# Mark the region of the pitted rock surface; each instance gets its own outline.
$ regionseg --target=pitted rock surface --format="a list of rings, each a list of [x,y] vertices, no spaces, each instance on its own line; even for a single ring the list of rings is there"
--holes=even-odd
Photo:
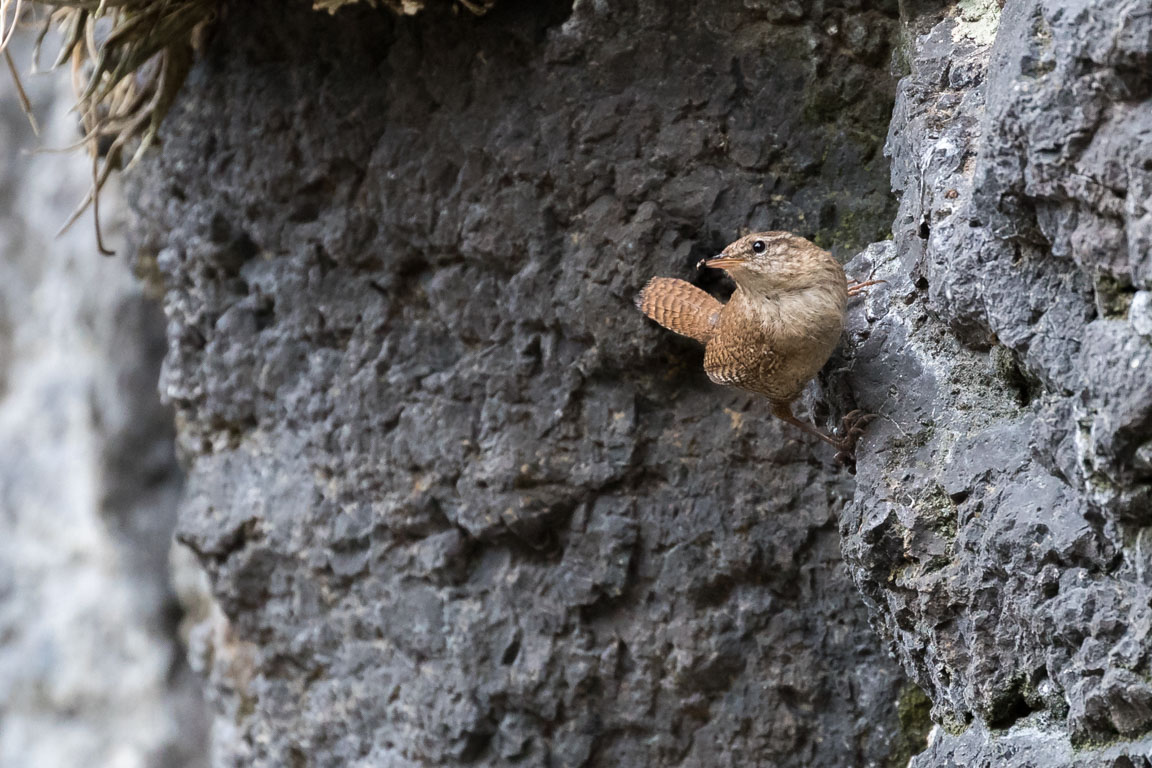
[[[197,657],[221,704],[218,765],[872,766],[902,764],[924,745],[924,719],[901,724],[897,706],[907,684],[868,626],[865,610],[841,563],[836,519],[853,486],[826,449],[770,417],[764,401],[708,384],[698,348],[661,333],[632,308],[633,295],[653,273],[693,278],[692,266],[748,228],[793,229],[846,256],[885,234],[893,213],[882,146],[895,85],[888,73],[895,3],[503,2],[483,18],[428,11],[410,20],[351,6],[330,17],[279,1],[233,5],[165,124],[165,147],[138,179],[140,266],[164,286],[169,345],[161,389],[176,408],[189,482],[178,535],[208,569],[225,622],[202,634]]]
[[[1152,574],[1146,528],[1152,521],[1152,345],[1145,317],[1151,274],[1152,15],[1137,3],[1031,1],[1005,4],[964,4],[908,19],[914,41],[910,76],[902,80],[888,144],[901,205],[891,243],[872,247],[851,267],[890,280],[853,311],[848,381],[861,405],[881,415],[860,448],[858,488],[841,524],[847,560],[893,650],[933,702],[933,716],[946,726],[914,766],[1145,766],[1152,720],[1150,649]]]

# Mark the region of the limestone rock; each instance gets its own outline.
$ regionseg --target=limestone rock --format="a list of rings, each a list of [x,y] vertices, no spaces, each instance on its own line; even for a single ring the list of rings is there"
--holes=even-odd
[[[857,488],[840,526],[850,567],[892,648],[932,700],[934,716],[958,735],[941,734],[914,766],[1145,766],[1152,720],[1149,649],[1151,587],[1145,527],[1152,521],[1152,468],[1147,459],[1152,429],[1152,346],[1143,332],[1140,295],[1152,282],[1149,242],[1152,115],[1152,15],[1122,2],[1031,1],[985,6],[979,14],[926,11],[912,19],[911,73],[901,84],[888,144],[901,205],[891,243],[871,248],[850,267],[891,281],[857,308],[851,323],[848,383],[863,406],[881,415],[861,448]],[[995,36],[968,34],[975,23],[998,26]]]
[[[408,20],[350,5],[331,17],[277,2],[235,4],[165,124],[166,146],[136,181],[140,259],[164,285],[169,345],[161,389],[176,409],[190,476],[177,534],[207,568],[227,625],[197,632],[215,697],[232,703],[218,720],[232,732],[218,765],[870,766],[903,761],[924,743],[923,718],[903,730],[896,709],[906,682],[869,629],[865,610],[841,563],[836,518],[853,485],[828,452],[770,417],[762,400],[711,386],[701,370],[702,352],[647,325],[631,300],[653,273],[695,277],[692,266],[748,227],[797,229],[846,255],[886,233],[892,212],[882,146],[894,84],[888,72],[896,4],[827,3],[784,13],[749,2],[502,3],[481,19],[431,9]]]

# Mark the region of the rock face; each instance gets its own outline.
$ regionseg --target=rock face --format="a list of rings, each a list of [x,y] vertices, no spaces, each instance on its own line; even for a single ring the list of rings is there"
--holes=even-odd
[[[901,204],[892,244],[871,248],[855,266],[891,280],[855,311],[847,384],[863,406],[880,414],[860,453],[858,488],[840,524],[851,569],[893,650],[933,702],[933,716],[947,728],[913,766],[1146,766],[1152,753],[1152,668],[1152,564],[1146,536],[1152,517],[1152,342],[1148,312],[1152,267],[1152,13],[1128,2],[1025,1],[929,10],[909,19],[911,75],[902,80],[888,143]]]
[[[793,228],[846,255],[885,234],[893,213],[881,148],[895,87],[888,74],[896,8],[868,3],[505,2],[483,18],[432,12],[407,20],[352,6],[331,17],[276,2],[235,3],[166,123],[164,149],[138,177],[140,262],[164,286],[169,346],[161,388],[176,409],[190,476],[177,534],[208,569],[223,620],[199,632],[198,660],[226,714],[219,718],[220,765],[901,766],[926,743],[918,699],[868,626],[864,607],[841,562],[837,518],[854,485],[825,449],[770,418],[763,401],[707,383],[699,349],[644,322],[631,300],[651,274],[693,276],[692,265],[748,228]]]
[[[90,219],[83,219],[61,239],[54,235],[87,188],[90,164],[77,154],[27,154],[38,146],[60,147],[76,141],[75,116],[68,113],[73,97],[67,77],[27,77],[26,83],[44,132],[35,140],[6,71],[0,78],[0,366],[0,639],[0,765],[4,768],[65,768],[123,766],[188,768],[204,764],[207,724],[197,684],[184,663],[175,635],[175,600],[168,585],[168,554],[183,477],[175,461],[172,413],[161,405],[154,385],[164,351],[163,317],[156,303],[146,298],[124,260],[99,258]],[[110,184],[103,206],[106,234],[115,239],[123,208]],[[15,60],[28,61],[30,41],[17,37]]]
[[[1152,518],[1152,13],[1129,0],[977,0],[905,4],[905,18],[868,3],[504,2],[482,19],[436,12],[404,20],[349,6],[331,18],[269,2],[233,7],[167,123],[167,146],[139,178],[139,261],[165,289],[169,350],[162,379],[191,473],[178,534],[209,572],[219,612],[199,630],[198,661],[220,706],[218,765],[881,765],[946,766],[1149,766],[1152,755],[1152,564],[1145,530]],[[879,413],[860,447],[857,479],[837,471],[827,451],[768,418],[762,401],[706,384],[697,348],[647,327],[629,304],[650,274],[683,275],[745,228],[791,228],[847,257],[866,246],[848,271],[890,281],[853,306],[844,354],[826,381],[827,400]],[[877,153],[890,106],[889,51],[901,23],[905,69],[886,141],[900,206],[888,241],[887,167]],[[908,687],[865,624],[866,612],[927,700]],[[925,745],[928,708],[940,727]]]

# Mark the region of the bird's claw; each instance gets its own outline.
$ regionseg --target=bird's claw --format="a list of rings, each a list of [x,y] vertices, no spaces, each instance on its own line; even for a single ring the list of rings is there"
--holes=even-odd
[[[836,459],[842,463],[849,466],[855,462],[855,447],[860,436],[864,433],[866,425],[875,418],[875,415],[856,409],[845,415],[840,426],[833,430],[833,435],[838,438]]]
[[[855,460],[855,454],[843,451],[838,451],[835,456],[835,460],[842,466],[846,467],[849,474],[856,475]]]

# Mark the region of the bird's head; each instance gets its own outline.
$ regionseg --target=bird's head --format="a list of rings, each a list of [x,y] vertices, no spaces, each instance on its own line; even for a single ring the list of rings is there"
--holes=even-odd
[[[769,295],[801,290],[826,284],[830,280],[844,281],[843,273],[831,255],[806,239],[782,230],[749,234],[730,244],[717,256],[701,260],[697,265],[724,269],[740,287],[750,291]]]

